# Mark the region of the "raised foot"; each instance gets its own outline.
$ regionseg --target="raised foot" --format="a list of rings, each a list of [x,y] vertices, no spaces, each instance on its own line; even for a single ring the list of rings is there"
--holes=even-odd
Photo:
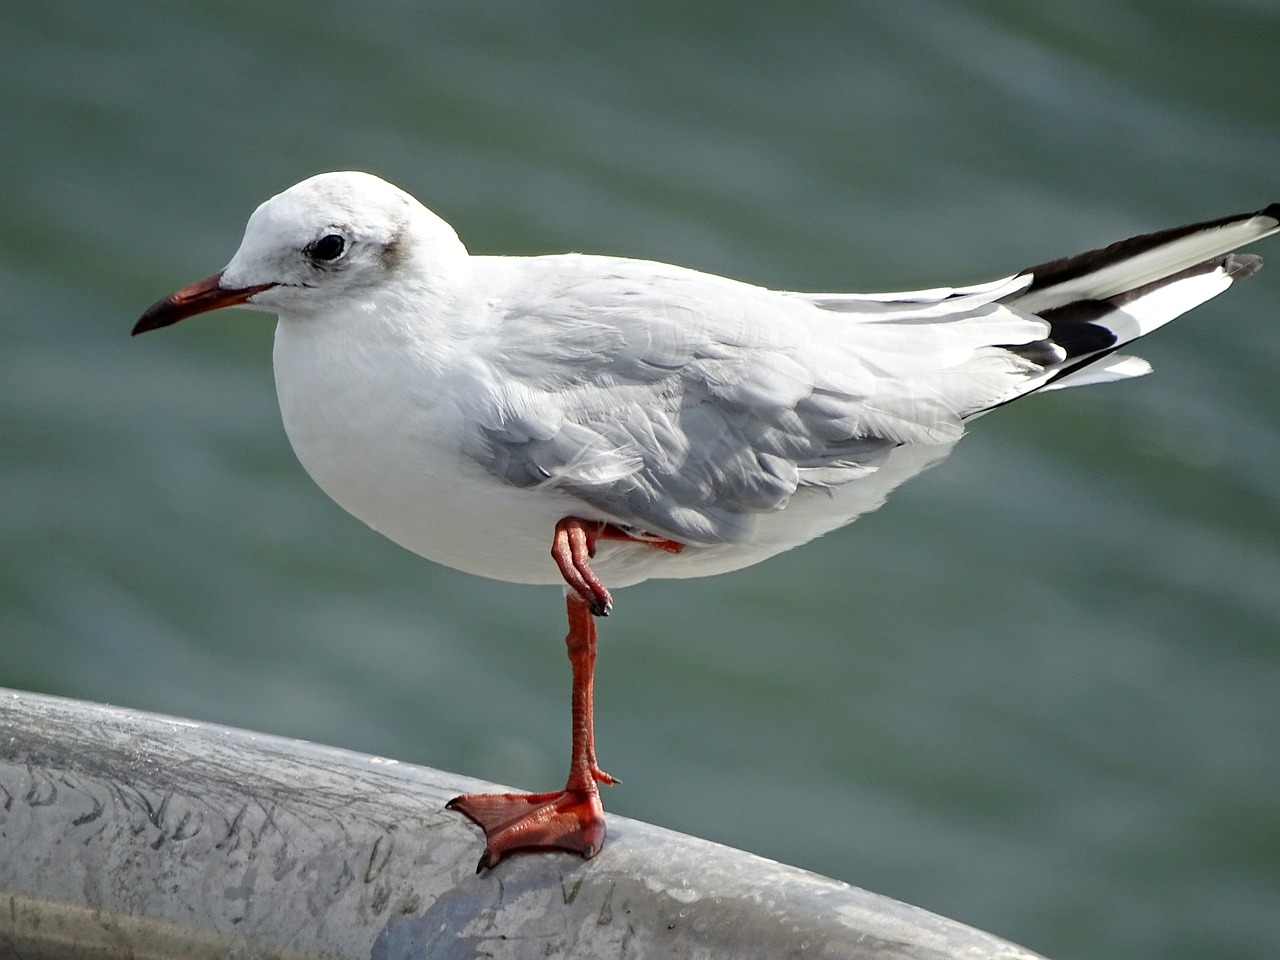
[[[494,866],[507,854],[518,851],[540,851],[561,850],[575,853],[586,859],[593,858],[603,845],[605,837],[605,821],[599,795],[593,784],[589,790],[564,790],[556,792],[533,794],[520,793],[462,795],[448,802],[447,808],[462,813],[482,828],[486,838],[486,847],[477,866],[477,873]]]
[[[583,520],[577,517],[564,517],[556,524],[551,553],[566,583],[588,606],[593,616],[607,616],[612,611],[612,600],[609,591],[591,569],[589,560],[595,556],[597,540],[601,539],[645,544],[675,554],[680,553],[685,546],[678,542],[647,534],[634,535],[608,522]]]

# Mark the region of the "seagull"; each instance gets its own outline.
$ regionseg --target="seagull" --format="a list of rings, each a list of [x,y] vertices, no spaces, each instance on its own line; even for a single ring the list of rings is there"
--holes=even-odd
[[[1136,237],[978,285],[889,293],[786,293],[661,262],[577,254],[523,257],[470,255],[451,226],[398,187],[365,172],[333,172],[310,177],[261,204],[250,217],[239,248],[224,269],[155,303],[136,321],[134,335],[233,304],[277,315],[273,371],[284,427],[301,465],[333,500],[376,531],[429,560],[496,581],[564,586],[572,680],[571,768],[563,791],[463,795],[447,804],[484,830],[480,872],[514,851],[565,850],[591,859],[605,844],[605,824],[598,785],[617,783],[597,763],[592,726],[596,619],[610,614],[614,589],[655,577],[690,578],[736,571],[809,541],[879,507],[898,485],[945,457],[973,418],[1032,393],[1135,377],[1151,371],[1146,361],[1116,351],[1258,271],[1262,259],[1233,250],[1280,231],[1280,206]]]

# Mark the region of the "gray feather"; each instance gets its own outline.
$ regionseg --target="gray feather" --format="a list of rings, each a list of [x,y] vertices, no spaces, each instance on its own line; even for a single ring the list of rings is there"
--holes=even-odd
[[[500,313],[502,354],[486,354],[497,367],[487,379],[505,384],[473,419],[480,427],[464,449],[489,470],[515,486],[553,487],[574,496],[620,524],[689,543],[733,542],[750,536],[756,514],[783,509],[800,486],[835,486],[867,475],[901,441],[940,442],[960,435],[960,413],[939,397],[900,397],[896,379],[836,346],[815,346],[809,331],[822,308],[746,285],[655,264],[650,275],[637,277],[633,260],[627,275],[602,273],[600,258],[537,258],[560,275],[531,301],[527,275],[522,281],[522,313],[537,314],[540,339],[524,341],[519,313]],[[698,312],[705,303],[715,304],[715,319]],[[779,315],[761,324],[762,312]]]

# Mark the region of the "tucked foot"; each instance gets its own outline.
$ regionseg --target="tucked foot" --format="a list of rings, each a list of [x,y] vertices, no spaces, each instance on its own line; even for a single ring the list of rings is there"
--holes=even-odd
[[[675,554],[683,550],[684,544],[646,534],[634,535],[610,523],[599,521],[589,521],[574,517],[565,517],[556,524],[551,552],[565,582],[589,607],[594,616],[607,616],[612,610],[612,600],[609,592],[590,567],[589,560],[595,556],[596,544],[599,539],[640,543]]]
[[[572,517],[562,519],[556,524],[551,552],[563,578],[569,586],[588,606],[594,616],[607,616],[612,608],[612,600],[609,591],[590,568],[589,561],[595,554],[596,542],[606,524]]]
[[[447,808],[462,813],[483,829],[487,846],[477,865],[477,873],[494,866],[507,854],[518,851],[569,851],[590,860],[603,846],[605,835],[604,815],[598,792],[593,785],[589,789],[533,794],[476,794],[456,797],[447,804]]]

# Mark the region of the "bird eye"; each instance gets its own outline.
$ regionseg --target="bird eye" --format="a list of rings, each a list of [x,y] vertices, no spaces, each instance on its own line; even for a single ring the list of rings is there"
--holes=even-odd
[[[304,249],[304,253],[311,259],[315,261],[328,262],[336,260],[344,254],[346,242],[342,236],[335,234],[328,234],[312,242]]]

